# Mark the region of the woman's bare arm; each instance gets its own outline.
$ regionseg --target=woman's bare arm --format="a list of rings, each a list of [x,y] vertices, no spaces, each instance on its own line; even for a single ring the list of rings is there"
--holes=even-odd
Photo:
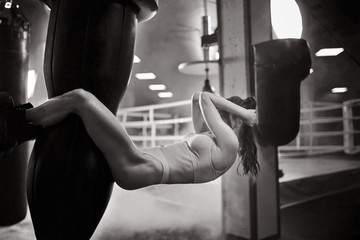
[[[212,161],[217,170],[221,170],[229,166],[236,158],[239,145],[238,139],[234,132],[223,120],[217,108],[217,107],[211,99],[212,94],[204,92],[200,94],[200,107],[203,118],[206,123],[208,127],[215,136],[217,145],[216,144],[216,148],[212,148],[211,152],[212,156]],[[221,104],[225,106],[230,103],[232,103],[223,98],[219,97],[224,103]]]
[[[238,105],[231,102],[226,99],[215,94],[213,94],[208,92],[204,92],[200,94],[207,98],[214,104],[216,108],[221,109],[232,114],[240,117],[244,122],[246,124],[252,127],[252,126],[256,125],[257,122],[256,111],[255,109],[246,109]]]
[[[215,136],[217,141],[217,147],[212,150],[212,161],[214,165],[218,169],[222,169],[229,166],[236,158],[239,146],[239,142],[236,135],[231,127],[226,124],[221,117],[218,110],[219,109],[226,111],[241,118],[246,125],[253,126],[256,124],[256,114],[254,109],[250,110],[246,109],[231,102],[226,99],[211,93],[206,92],[202,92],[199,97],[200,99],[200,106],[204,121],[205,121],[208,127]]]
[[[200,106],[199,100],[200,92],[195,92],[192,96],[192,120],[195,133],[206,132],[204,131],[209,131],[209,128],[208,128],[206,123],[205,122],[201,111]]]

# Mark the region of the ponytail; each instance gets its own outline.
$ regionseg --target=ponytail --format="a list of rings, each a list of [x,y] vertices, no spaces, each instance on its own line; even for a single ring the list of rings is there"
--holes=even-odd
[[[257,147],[254,141],[254,136],[253,129],[247,125],[243,124],[242,128],[240,129],[239,140],[240,145],[239,150],[239,154],[241,157],[241,163],[243,167],[244,175],[248,175],[249,173],[253,176],[257,176],[260,168],[260,166],[257,160]],[[238,167],[238,171],[239,173],[239,168],[240,164]]]
[[[238,135],[239,144],[240,144],[239,148],[238,153],[241,158],[240,163],[237,170],[239,174],[240,164],[243,168],[243,174],[246,175],[250,174],[252,176],[257,176],[260,170],[260,166],[257,160],[257,147],[254,140],[254,135],[253,128],[245,124],[242,124],[241,128]],[[249,97],[245,99],[242,99],[239,97],[234,96],[226,99],[244,108],[249,109],[256,109],[256,101],[254,97]],[[225,122],[230,126],[230,114],[220,110],[220,114]]]

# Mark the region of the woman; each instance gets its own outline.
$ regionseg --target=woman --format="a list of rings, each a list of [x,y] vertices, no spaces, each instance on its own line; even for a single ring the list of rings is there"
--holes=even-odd
[[[192,98],[192,116],[195,133],[187,136],[183,142],[172,144],[166,146],[146,149],[140,149],[136,147],[115,115],[109,110],[91,93],[81,89],[77,89],[52,99],[37,107],[33,108],[25,105],[14,108],[12,98],[5,93],[0,93],[0,147],[3,151],[9,149],[34,136],[44,127],[56,124],[63,120],[70,114],[77,114],[82,120],[89,135],[105,156],[115,181],[120,187],[130,190],[157,184],[194,183],[208,182],[220,176],[230,168],[240,152],[243,159],[244,172],[256,175],[259,168],[256,157],[256,147],[253,141],[251,128],[257,124],[255,109],[256,104],[254,98],[243,99],[234,97],[228,100],[208,92],[195,93]]]

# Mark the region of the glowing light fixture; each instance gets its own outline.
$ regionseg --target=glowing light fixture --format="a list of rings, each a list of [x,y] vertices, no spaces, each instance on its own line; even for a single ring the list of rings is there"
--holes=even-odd
[[[28,71],[27,82],[27,97],[28,99],[32,97],[34,93],[35,88],[37,80],[37,72],[36,74],[35,70],[30,70]]]
[[[295,0],[271,0],[271,18],[272,26],[276,35],[279,39],[290,38],[301,38],[302,30],[303,30],[302,23],[302,19],[300,11],[298,6]]]
[[[150,90],[154,91],[165,90],[166,88],[167,87],[163,84],[151,84],[148,86]]]
[[[10,9],[12,6],[12,2],[6,2],[4,7],[8,9]]]
[[[173,97],[173,93],[171,92],[159,92],[158,95],[158,97],[163,98],[169,98]]]
[[[134,55],[133,63],[140,63],[141,61],[141,60],[138,56]]]
[[[347,87],[337,87],[335,88],[334,88],[330,91],[333,93],[343,93],[347,92],[348,88],[347,90]]]
[[[310,74],[314,72],[314,71],[311,67],[309,71]]]
[[[150,72],[148,73],[136,73],[135,76],[137,79],[142,80],[148,80],[155,79],[156,77],[156,75],[154,73]]]
[[[320,49],[317,53],[316,51],[315,56],[320,57],[332,56],[336,56],[340,54],[340,53],[344,51],[344,49],[342,48],[322,48],[324,49]]]

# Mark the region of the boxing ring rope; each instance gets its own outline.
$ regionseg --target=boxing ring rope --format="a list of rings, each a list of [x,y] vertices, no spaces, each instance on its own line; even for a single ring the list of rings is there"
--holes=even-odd
[[[310,107],[301,109],[300,130],[297,136],[292,142],[287,145],[278,147],[280,156],[290,156],[313,155],[339,152],[343,151],[348,154],[354,154],[360,152],[360,99],[356,99],[340,103],[331,103],[313,102]],[[190,109],[191,104],[191,100],[154,105],[143,106],[119,109],[118,114],[119,119],[127,130],[132,140],[140,147],[153,147],[157,145],[170,143],[181,140],[185,135],[193,130],[191,122],[191,116],[180,117],[175,114],[157,112],[162,110],[171,109],[174,113],[178,107],[186,107]]]
[[[310,108],[301,108],[300,130],[295,140],[287,145],[279,148],[281,154],[285,156],[312,155],[323,154],[345,151],[344,152],[348,154],[354,154],[360,152],[360,146],[359,141],[360,135],[360,112],[360,99],[356,99],[340,103],[318,103],[314,102]]]
[[[191,104],[191,100],[185,100],[181,101],[163,104],[143,106],[119,109],[117,116],[127,130],[132,128],[133,129],[141,129],[141,134],[135,135],[131,135],[131,132],[129,132],[131,139],[136,143],[142,142],[142,144],[136,144],[140,147],[153,147],[162,143],[180,141],[185,135],[180,135],[179,126],[181,124],[186,124],[189,128],[191,121],[191,116],[187,117],[179,117],[175,115],[164,113],[158,113],[154,111],[166,109],[172,109],[179,107],[186,106],[190,108]],[[173,132],[172,134],[164,135],[156,135],[159,129],[172,130]],[[150,134],[148,134],[148,130],[150,130]]]

